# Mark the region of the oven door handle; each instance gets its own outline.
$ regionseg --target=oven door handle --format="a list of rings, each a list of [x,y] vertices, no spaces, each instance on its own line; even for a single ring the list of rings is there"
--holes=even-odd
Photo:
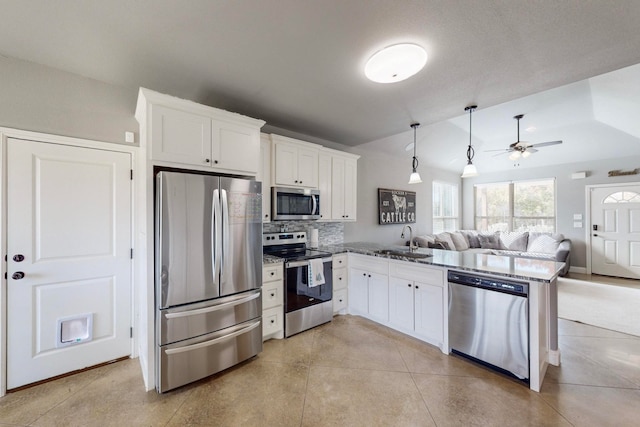
[[[309,264],[309,260],[305,260],[301,261],[287,262],[285,266],[287,268],[293,268],[303,266],[308,266]],[[322,258],[322,263],[331,262],[332,258],[328,257],[329,258]]]

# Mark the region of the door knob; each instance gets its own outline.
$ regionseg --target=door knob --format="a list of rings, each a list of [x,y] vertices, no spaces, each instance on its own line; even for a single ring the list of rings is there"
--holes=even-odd
[[[24,261],[25,257],[21,254],[17,254],[13,256],[13,261],[17,262],[21,262]]]
[[[24,272],[18,271],[12,274],[12,279],[17,280],[23,279],[25,275]]]

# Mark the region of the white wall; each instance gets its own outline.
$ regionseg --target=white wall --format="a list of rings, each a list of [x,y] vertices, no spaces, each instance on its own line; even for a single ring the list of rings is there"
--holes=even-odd
[[[403,190],[416,192],[416,223],[411,225],[414,230],[414,236],[432,232],[432,180],[438,180],[460,185],[460,174],[422,166],[418,167],[423,183],[408,185],[408,181],[411,170],[411,152],[404,158],[391,156],[387,154],[361,151],[356,147],[350,151],[362,156],[358,161],[358,182],[357,223],[345,223],[344,238],[346,242],[367,241],[388,244],[404,244],[405,240],[400,238],[403,225],[396,224],[390,225],[378,225],[378,188]]]
[[[608,177],[608,172],[612,170],[632,170],[640,167],[640,156],[603,160],[596,162],[585,162],[537,168],[516,168],[508,172],[498,172],[492,173],[482,169],[482,165],[477,165],[480,173],[478,177],[464,179],[462,185],[463,227],[467,229],[474,228],[474,184],[545,178],[556,178],[557,220],[557,232],[561,233],[572,241],[571,267],[586,267],[586,256],[587,252],[586,237],[586,229],[589,225],[586,221],[587,206],[585,204],[585,185],[625,183],[626,182],[640,182],[640,175],[633,175],[614,177]],[[583,228],[573,228],[573,214],[581,214],[583,218]],[[571,174],[579,171],[588,171],[587,179],[572,179]]]
[[[124,143],[124,131],[135,132],[137,142],[138,124],[134,117],[138,88],[127,89],[32,63],[11,58],[0,56],[0,126],[12,128],[114,143]]]

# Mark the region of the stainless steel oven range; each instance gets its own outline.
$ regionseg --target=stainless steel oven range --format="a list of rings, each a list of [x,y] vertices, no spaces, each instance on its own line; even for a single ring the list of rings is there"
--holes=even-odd
[[[307,232],[287,232],[283,233],[263,233],[263,253],[273,255],[285,259],[284,285],[286,290],[285,295],[285,338],[293,335],[332,320],[333,313],[332,300],[332,259],[330,253],[306,248]]]

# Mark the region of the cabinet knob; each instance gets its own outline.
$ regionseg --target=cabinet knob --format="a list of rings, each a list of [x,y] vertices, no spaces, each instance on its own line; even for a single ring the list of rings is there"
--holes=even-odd
[[[276,321],[272,319],[270,322],[272,323],[270,324],[274,324],[275,322]]]
[[[268,218],[270,216],[267,214],[265,214],[265,218]]]
[[[214,160],[214,164],[218,164],[219,163],[218,160]]]
[[[271,297],[275,297],[275,293],[271,293],[271,295],[270,293]]]
[[[419,289],[419,285],[418,287],[416,284],[415,289]]]
[[[408,287],[411,287],[411,284],[409,282]]]
[[[368,275],[369,279],[371,276],[372,275]]]
[[[276,273],[272,271],[273,272],[270,272],[271,277],[272,276]]]
[[[207,163],[210,163],[210,159],[206,158],[208,159],[205,159],[206,164]]]
[[[362,273],[364,274],[362,275],[366,277],[366,273]]]
[[[343,302],[343,300],[341,299],[339,299],[339,302]]]
[[[338,280],[341,281],[342,279],[342,277],[339,277]]]

